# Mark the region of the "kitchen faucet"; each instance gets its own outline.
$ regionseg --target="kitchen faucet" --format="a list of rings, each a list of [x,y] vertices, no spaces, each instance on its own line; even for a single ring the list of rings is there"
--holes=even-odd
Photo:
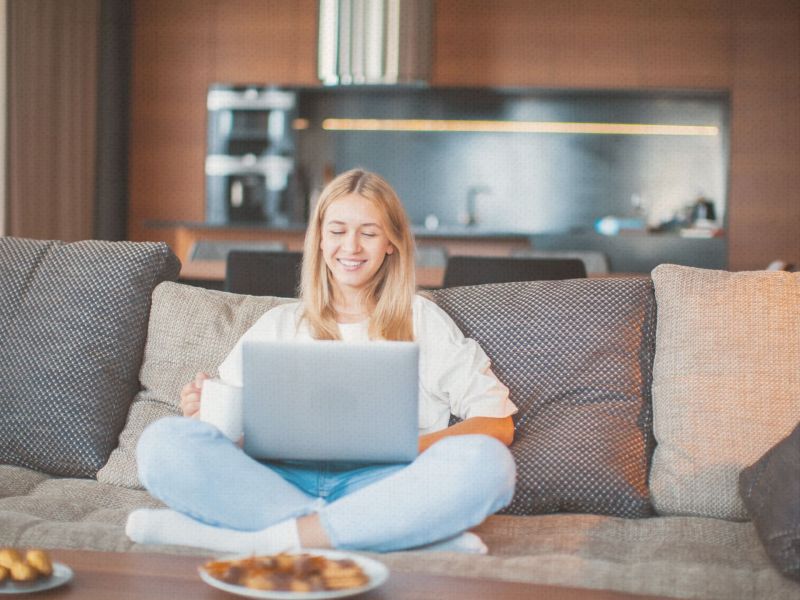
[[[487,195],[491,194],[491,188],[486,185],[472,185],[467,190],[465,212],[461,219],[463,224],[467,226],[473,226],[478,223],[477,206],[477,200],[480,195]]]

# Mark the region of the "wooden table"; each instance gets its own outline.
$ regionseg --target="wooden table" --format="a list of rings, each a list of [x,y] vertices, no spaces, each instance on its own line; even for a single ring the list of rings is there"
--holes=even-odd
[[[204,563],[203,558],[155,554],[101,552],[72,550],[52,550],[52,558],[71,567],[74,572],[74,579],[64,586],[38,594],[27,594],[20,597],[56,599],[71,598],[86,600],[161,600],[202,599],[232,600],[237,597],[208,586],[200,579],[196,571],[198,565]],[[475,578],[453,577],[397,571],[393,571],[385,585],[356,597],[360,600],[518,600],[540,599],[545,600],[657,600],[651,596],[635,596],[616,592],[548,586]]]

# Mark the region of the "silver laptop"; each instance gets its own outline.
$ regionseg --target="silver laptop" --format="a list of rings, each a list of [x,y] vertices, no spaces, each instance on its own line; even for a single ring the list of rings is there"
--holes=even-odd
[[[346,343],[335,341],[272,342],[264,341],[244,341],[243,346],[243,401],[244,451],[253,458],[276,460],[317,460],[374,463],[410,462],[418,455],[418,374],[419,346],[412,342],[386,342]]]

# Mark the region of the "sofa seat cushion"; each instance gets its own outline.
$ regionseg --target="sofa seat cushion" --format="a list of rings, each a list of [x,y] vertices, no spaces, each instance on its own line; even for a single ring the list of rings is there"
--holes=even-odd
[[[511,447],[517,466],[517,484],[514,499],[505,512],[517,515],[568,511],[638,518],[652,514],[647,481],[648,466],[653,446],[650,394],[651,372],[655,342],[655,301],[651,282],[646,277],[527,282],[474,286],[439,290],[433,294],[437,303],[451,316],[466,336],[476,339],[492,361],[493,372],[509,388],[511,400],[517,405],[515,441]]]
[[[489,546],[489,556],[420,552],[400,552],[374,556],[394,570],[529,582],[542,584],[606,589],[679,598],[710,598],[775,600],[800,597],[800,584],[782,576],[771,566],[752,524],[697,517],[664,517],[633,520],[595,515],[558,514],[535,516],[492,516],[475,530]],[[209,556],[207,549],[133,544],[125,535],[124,526],[128,513],[135,508],[162,506],[145,492],[85,479],[52,478],[24,468],[0,465],[0,545],[72,548],[106,551],[139,551]]]
[[[489,556],[475,556],[441,553],[395,553],[378,557],[394,571],[412,571],[528,582],[549,585],[603,589],[673,598],[724,598],[728,600],[783,600],[800,597],[800,585],[780,575],[772,566],[762,548],[752,524],[697,517],[666,517],[642,519],[627,519],[595,515],[556,514],[533,516],[495,515],[475,529],[489,547]]]
[[[55,478],[26,468],[0,464],[0,546],[88,549],[106,551],[153,551],[153,547],[134,544],[125,536],[124,527],[129,512],[140,507],[154,508],[164,506],[145,492],[105,484],[89,479]],[[163,546],[158,549],[164,552],[188,554],[201,554],[197,549]]]
[[[395,571],[410,571],[466,577],[478,577],[572,587],[596,588],[680,598],[724,598],[734,600],[783,600],[800,596],[800,585],[780,575],[770,564],[752,524],[697,517],[667,517],[631,520],[606,516],[557,514],[536,516],[492,516],[475,530],[489,546],[489,556],[420,552],[400,552],[374,556]],[[128,512],[139,507],[157,507],[161,505],[145,492],[83,479],[56,479],[19,467],[0,465],[0,545],[179,554],[207,557],[210,551],[197,548],[133,544],[123,533]]]
[[[109,458],[124,424],[128,408],[139,387],[137,378],[147,331],[142,324],[147,322],[152,290],[160,281],[177,277],[181,263],[164,243],[84,241],[70,243],[0,237],[0,420],[0,461],[67,477],[93,477]]]

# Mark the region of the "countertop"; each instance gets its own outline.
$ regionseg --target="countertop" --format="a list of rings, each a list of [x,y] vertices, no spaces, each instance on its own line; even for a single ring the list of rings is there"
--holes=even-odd
[[[147,227],[160,228],[186,228],[196,230],[218,231],[227,230],[296,233],[306,232],[306,224],[302,223],[273,224],[267,223],[246,223],[242,222],[219,224],[191,221],[147,221],[143,224]],[[515,230],[504,230],[474,226],[444,225],[434,229],[429,229],[421,225],[412,225],[412,231],[416,237],[469,238],[515,238],[528,239],[534,232]]]

